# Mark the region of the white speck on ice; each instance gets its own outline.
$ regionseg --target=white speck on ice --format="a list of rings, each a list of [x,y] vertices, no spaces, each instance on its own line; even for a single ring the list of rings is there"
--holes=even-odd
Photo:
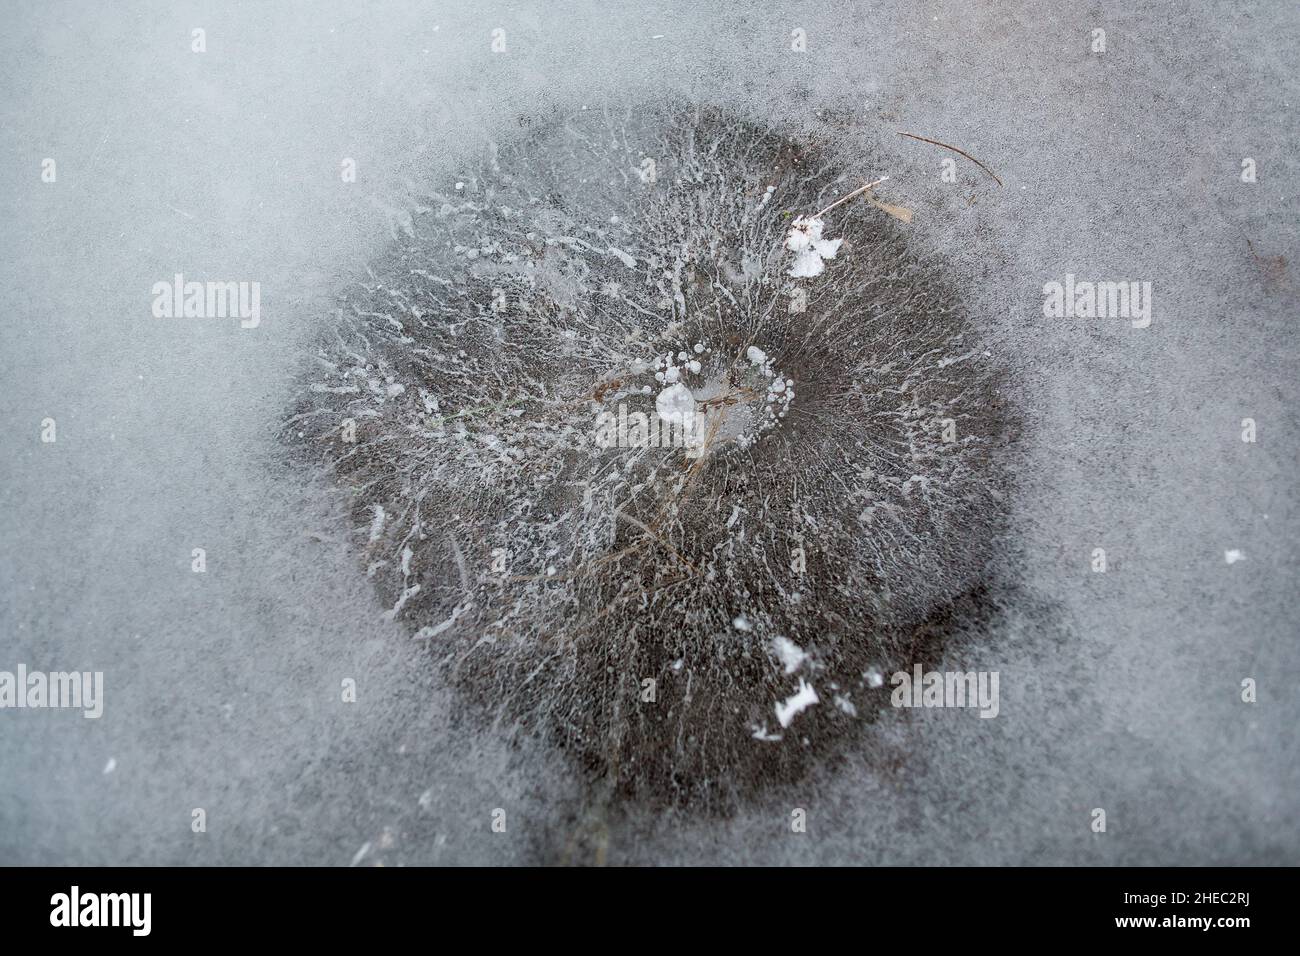
[[[869,686],[873,688],[878,688],[884,685],[884,679],[883,675],[877,668],[873,666],[864,675]]]
[[[837,694],[834,698],[834,702],[838,709],[850,716],[857,717],[857,712],[856,708],[848,698],[842,695]]]
[[[762,365],[767,359],[766,354],[761,350],[755,346],[749,346],[746,353],[748,360],[754,365]]]
[[[740,631],[747,632],[752,630],[752,626],[746,617],[742,615],[735,618],[732,623],[734,628]]]
[[[784,673],[788,675],[793,674],[807,659],[808,654],[786,636],[776,636],[773,641],[773,650],[784,666]]]
[[[1226,564],[1230,565],[1238,561],[1244,560],[1245,556],[1243,552],[1239,550],[1234,549],[1232,550],[1225,550],[1224,555]]]
[[[779,734],[769,733],[765,725],[761,726],[755,725],[752,728],[752,736],[756,739],[769,742],[783,740],[783,735]]]
[[[103,769],[102,773],[106,775],[111,773],[115,770],[117,763],[115,758],[110,757]]]
[[[786,729],[795,717],[805,709],[818,703],[819,699],[814,688],[801,678],[800,678],[798,691],[784,701],[775,705],[776,716],[781,726]]]

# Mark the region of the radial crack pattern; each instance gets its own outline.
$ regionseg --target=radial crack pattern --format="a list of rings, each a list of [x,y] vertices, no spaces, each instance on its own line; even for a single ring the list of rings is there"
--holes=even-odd
[[[880,682],[983,588],[1005,510],[1011,424],[998,363],[982,343],[945,262],[923,259],[909,245],[907,227],[858,199],[839,205],[799,248],[807,261],[797,269],[787,239],[795,219],[825,208],[885,171],[847,167],[826,151],[717,110],[662,106],[623,112],[584,110],[499,150],[419,204],[406,231],[342,297],[286,427],[289,440],[349,492],[362,559],[392,618],[409,628],[484,716],[545,735],[621,793],[652,801],[727,809],[767,782],[791,780],[869,721],[890,693]]]

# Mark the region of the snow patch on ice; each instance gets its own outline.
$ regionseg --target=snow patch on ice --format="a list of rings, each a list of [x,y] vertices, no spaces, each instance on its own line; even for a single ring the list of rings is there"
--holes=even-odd
[[[778,721],[783,728],[788,728],[795,717],[804,710],[818,703],[819,699],[814,688],[804,680],[800,678],[798,691],[786,700],[775,705],[775,710]]]
[[[793,278],[814,278],[824,271],[824,260],[835,258],[843,239],[826,240],[821,238],[825,222],[819,218],[805,218],[801,217],[796,219],[785,241],[785,247],[790,251],[795,253],[795,259],[788,273]]]
[[[773,639],[772,645],[774,652],[783,665],[785,675],[791,675],[802,666],[808,658],[807,653],[790,639],[784,636],[778,636]]]

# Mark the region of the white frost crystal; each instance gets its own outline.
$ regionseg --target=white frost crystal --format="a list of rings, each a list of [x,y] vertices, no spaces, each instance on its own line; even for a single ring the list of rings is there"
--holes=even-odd
[[[796,254],[795,260],[788,273],[793,278],[811,278],[820,275],[824,270],[824,259],[835,259],[842,239],[826,240],[821,238],[825,222],[820,218],[805,218],[801,217],[796,219],[785,241],[785,247]]]

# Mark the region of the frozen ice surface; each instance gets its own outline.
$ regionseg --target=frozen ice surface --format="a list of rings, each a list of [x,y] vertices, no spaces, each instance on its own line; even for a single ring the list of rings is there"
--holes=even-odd
[[[1001,670],[1003,703],[997,720],[955,719],[946,711],[883,711],[870,754],[809,777],[724,820],[617,808],[608,822],[610,862],[1143,863],[1300,862],[1296,580],[1297,573],[1295,260],[1295,10],[1285,5],[1105,3],[1046,12],[1039,3],[771,7],[444,4],[432,18],[423,3],[189,9],[159,3],[10,9],[0,32],[2,282],[9,311],[0,356],[0,413],[8,441],[0,469],[0,665],[105,671],[104,718],[48,711],[0,712],[0,863],[300,863],[399,862],[554,862],[586,819],[566,766],[543,747],[464,725],[359,574],[327,481],[308,495],[280,469],[274,437],[299,362],[338,283],[405,230],[423,184],[554,111],[669,92],[874,146],[892,179],[880,198],[914,209],[917,244],[968,283],[995,349],[1018,369],[1015,402],[1027,415],[1012,549],[1001,559],[1026,592],[995,634],[973,634],[953,666]],[[1040,288],[1068,273],[1154,282],[1154,323],[1043,321]],[[148,289],[174,275],[262,282],[262,324],[152,319]],[[998,172],[1003,188],[961,158],[895,134],[912,130],[964,148]],[[780,835],[791,805],[809,808],[807,834]],[[494,807],[512,811],[508,840],[488,829]],[[1088,811],[1105,806],[1111,832],[1089,833]],[[510,54],[491,54],[490,30],[508,30]],[[1259,703],[1241,703],[1242,679],[1258,680]],[[793,26],[807,31],[807,53],[788,50]],[[57,443],[39,442],[43,418],[57,420]],[[190,52],[194,27],[207,29],[207,53]],[[57,182],[41,183],[42,159],[57,160]],[[1107,52],[1089,52],[1095,28],[1107,29]],[[1257,183],[1240,181],[1244,157],[1258,163]],[[1258,423],[1258,442],[1241,442],[1242,419]],[[206,549],[207,572],[191,572],[192,549]],[[944,184],[942,159],[955,158],[958,183]],[[1224,541],[1250,559],[1224,567]],[[356,680],[357,703],[341,702],[342,680]],[[356,183],[339,180],[343,159],[356,160]],[[206,809],[207,833],[191,831],[193,809]],[[1089,568],[1096,547],[1109,556],[1105,574]]]

